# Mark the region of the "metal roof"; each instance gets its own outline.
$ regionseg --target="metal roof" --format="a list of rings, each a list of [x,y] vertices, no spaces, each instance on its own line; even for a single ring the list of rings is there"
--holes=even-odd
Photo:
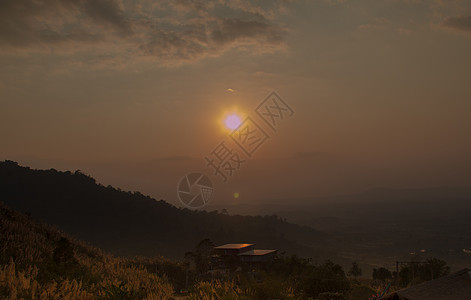
[[[227,249],[225,250],[234,249],[238,249],[245,248],[250,246],[254,246],[254,244],[225,244],[214,248],[217,249]]]
[[[257,250],[253,250],[245,252],[238,254],[240,256],[263,256],[272,253],[276,252],[278,250],[263,250],[255,249]]]

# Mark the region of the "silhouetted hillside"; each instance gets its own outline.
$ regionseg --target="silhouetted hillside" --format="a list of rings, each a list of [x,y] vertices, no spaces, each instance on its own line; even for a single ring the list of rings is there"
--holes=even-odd
[[[163,258],[143,259],[129,259],[117,258],[84,243],[51,227],[37,222],[26,215],[16,212],[0,202],[0,299],[145,299],[169,299],[173,296],[174,286],[179,284],[179,274],[184,274],[183,266]],[[165,279],[154,274],[156,267],[165,270]],[[142,267],[150,264],[154,267],[149,269]]]
[[[209,238],[216,243],[241,242],[255,243],[260,247],[268,247],[305,256],[319,257],[318,246],[327,238],[314,229],[288,223],[276,216],[230,216],[215,212],[195,211],[175,207],[161,200],[156,200],[136,192],[125,192],[110,186],[106,187],[96,183],[94,179],[80,172],[61,172],[54,170],[34,170],[11,161],[0,162],[0,179],[1,201],[14,209],[30,214],[34,218],[57,226],[63,230],[98,247],[120,255],[142,255],[153,256],[159,254],[169,257],[182,258],[185,252],[193,248],[202,238]],[[329,252],[330,258],[335,255]]]
[[[209,263],[210,256],[206,257],[199,252],[202,248],[196,247],[194,255],[200,259],[198,266],[181,262],[173,261],[162,257],[146,258],[142,257],[128,258],[114,257],[101,250],[90,246],[50,226],[34,221],[31,217],[17,212],[0,203],[0,299],[118,299],[135,300],[140,299],[157,300],[186,299],[190,300],[213,299],[311,299],[329,295],[343,295],[337,299],[364,299],[376,290],[372,287],[349,279],[340,265],[328,260],[320,264],[312,264],[310,260],[292,256],[280,255],[270,266],[270,272],[260,269],[256,272],[251,271],[254,266],[234,272],[222,281],[220,277],[214,278],[199,266]],[[173,297],[185,294],[186,297]]]

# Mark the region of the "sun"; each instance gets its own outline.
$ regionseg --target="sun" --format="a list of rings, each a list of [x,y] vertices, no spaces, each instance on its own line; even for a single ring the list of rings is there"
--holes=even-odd
[[[225,127],[230,130],[234,130],[239,127],[239,126],[242,122],[242,120],[240,116],[236,113],[231,113],[225,117],[224,122]]]
[[[223,132],[228,133],[228,132],[232,132],[238,128],[243,123],[246,116],[243,109],[236,105],[234,105],[234,106],[226,108],[223,112],[222,110],[217,121],[218,123]]]

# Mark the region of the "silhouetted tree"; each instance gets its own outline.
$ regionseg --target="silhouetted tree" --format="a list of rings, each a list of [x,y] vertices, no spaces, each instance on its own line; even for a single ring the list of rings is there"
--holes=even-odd
[[[413,261],[406,265],[402,267],[399,273],[400,284],[403,286],[406,286],[415,284],[444,276],[449,273],[450,269],[446,262],[437,258],[430,258],[423,262],[415,262]]]
[[[207,272],[210,268],[211,261],[211,257],[213,253],[214,247],[214,243],[209,239],[204,239],[199,242],[194,251],[185,253],[185,257],[194,263],[196,270],[198,274],[203,274]]]
[[[448,267],[446,261],[438,259],[439,258],[430,258],[425,261],[429,264],[423,266],[421,271],[423,280],[429,280],[438,278],[449,274],[450,270],[450,269],[449,265]]]
[[[352,266],[348,272],[348,276],[355,277],[355,278],[360,276],[362,275],[362,271],[360,267],[359,267],[357,262],[355,260],[352,264]]]
[[[341,266],[327,259],[323,264],[317,266],[313,266],[309,272],[305,275],[303,285],[306,296],[316,298],[319,294],[324,293],[343,293],[347,292],[351,288],[345,274]]]
[[[373,271],[372,275],[373,279],[383,281],[383,282],[387,280],[392,278],[392,276],[391,272],[387,269],[383,267],[382,267],[378,269],[373,269]]]

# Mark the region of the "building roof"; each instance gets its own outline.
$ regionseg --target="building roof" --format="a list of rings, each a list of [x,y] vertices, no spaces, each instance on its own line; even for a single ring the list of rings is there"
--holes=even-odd
[[[465,299],[469,299],[471,294],[471,270],[466,268],[452,274],[416,285],[409,288],[402,289],[380,299],[388,300],[390,299],[411,300],[420,300],[424,299],[431,300],[442,300]]]
[[[258,249],[254,250],[248,251],[238,254],[240,256],[263,256],[272,253],[276,252],[278,250],[259,250]]]
[[[225,244],[214,248],[217,249],[227,249],[225,250],[234,249],[240,249],[245,248],[250,246],[254,246],[254,244]]]

